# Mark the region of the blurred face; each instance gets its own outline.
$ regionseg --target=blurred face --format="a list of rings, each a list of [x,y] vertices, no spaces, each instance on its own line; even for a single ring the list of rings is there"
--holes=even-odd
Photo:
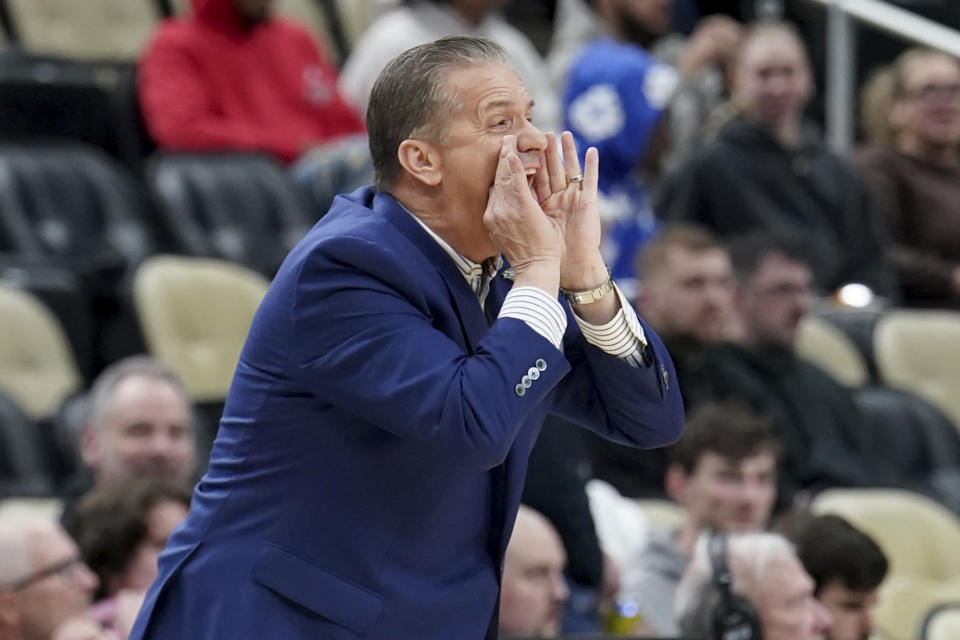
[[[275,0],[234,0],[237,10],[241,16],[247,23],[252,24],[266,20],[272,14],[273,5]]]
[[[147,376],[130,375],[120,380],[114,389],[109,408],[102,417],[101,424],[89,426],[85,434],[83,457],[94,470],[98,483],[121,482],[130,477],[151,477],[186,482],[193,473],[196,453],[194,435],[188,402],[177,389],[166,381]]]
[[[691,519],[701,527],[709,527],[732,533],[762,530],[768,521],[776,495],[776,460],[772,452],[764,451],[741,460],[733,460],[715,453],[707,452],[701,456],[692,474],[683,478],[672,492],[677,500],[685,509]],[[684,473],[673,467],[671,473]]]
[[[757,272],[740,287],[737,298],[739,310],[747,341],[755,345],[768,345],[788,347],[793,344],[799,323],[809,308],[811,273],[807,266],[779,254],[770,254],[762,261]]]
[[[791,35],[785,32],[773,31],[759,34],[746,42],[736,65],[733,86],[733,97],[746,119],[762,126],[773,128],[786,122],[799,120],[812,91],[810,72],[802,45]]]
[[[873,615],[873,609],[877,601],[877,590],[858,591],[849,589],[839,580],[834,580],[821,588],[818,599],[832,615],[833,622],[827,635],[828,640],[867,640],[874,630]]]
[[[111,585],[111,595],[122,589],[129,589],[140,592],[145,591],[154,581],[158,573],[157,560],[173,531],[187,516],[188,508],[179,501],[162,501],[152,508],[147,517],[147,538],[141,542],[123,575],[119,579],[116,585]]]
[[[518,517],[518,525],[514,530],[506,553],[501,594],[499,628],[501,634],[544,637],[554,637],[560,632],[564,604],[568,596],[568,590],[563,573],[567,558],[561,542],[553,528],[539,522],[522,522]]]
[[[477,262],[498,254],[482,221],[489,190],[493,186],[503,137],[509,134],[516,135],[518,151],[532,186],[533,174],[539,166],[539,153],[546,148],[546,136],[532,124],[533,102],[519,78],[509,66],[501,64],[489,64],[453,70],[448,74],[446,86],[456,95],[461,108],[449,121],[445,143],[438,146],[442,169],[441,186],[445,201],[450,204],[448,216],[452,245],[469,258]]]
[[[659,333],[669,336],[692,336],[703,342],[716,342],[729,336],[733,319],[733,281],[731,264],[727,252],[719,248],[702,251],[692,251],[679,247],[672,247],[667,251],[665,263],[656,273],[645,279],[639,303],[643,315]]]
[[[933,54],[915,59],[906,67],[902,93],[894,104],[894,114],[900,125],[901,135],[911,136],[927,146],[955,146],[960,144],[960,64],[946,56]]]
[[[79,551],[71,539],[60,528],[51,526],[49,530],[35,531],[31,537],[30,552],[33,560],[34,574],[39,578],[15,593],[21,617],[22,637],[27,638],[49,638],[56,629],[67,620],[85,614],[91,605],[92,596],[98,585],[98,578],[79,559]]]
[[[805,571],[797,558],[789,556],[783,556],[773,561],[773,565],[768,569],[761,584],[757,585],[758,594],[752,598],[762,625],[765,640],[823,640],[832,621],[830,613],[813,595],[813,581]]]

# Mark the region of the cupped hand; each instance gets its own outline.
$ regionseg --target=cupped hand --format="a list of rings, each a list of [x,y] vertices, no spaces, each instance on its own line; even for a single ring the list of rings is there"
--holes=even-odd
[[[484,216],[484,223],[495,246],[509,261],[516,274],[518,284],[525,272],[535,271],[547,280],[543,283],[531,283],[546,289],[555,288],[551,281],[559,279],[559,266],[563,251],[563,217],[545,214],[531,188],[517,149],[515,136],[509,135],[503,137],[494,184],[491,188]]]
[[[601,229],[598,202],[598,151],[592,147],[586,151],[585,164],[582,174],[573,135],[567,131],[561,135],[561,150],[557,151],[556,134],[547,133],[547,149],[541,153],[540,166],[534,182],[540,205],[549,218],[557,221],[561,228],[564,240],[561,268],[561,286],[572,289],[590,288],[597,285],[605,279],[606,273],[600,253]],[[582,176],[582,180],[576,181],[577,176]]]

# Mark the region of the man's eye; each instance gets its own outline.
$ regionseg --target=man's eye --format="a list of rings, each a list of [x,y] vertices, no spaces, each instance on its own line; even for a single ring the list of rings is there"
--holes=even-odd
[[[508,118],[502,118],[495,121],[492,125],[493,128],[505,128],[510,126],[511,122]]]

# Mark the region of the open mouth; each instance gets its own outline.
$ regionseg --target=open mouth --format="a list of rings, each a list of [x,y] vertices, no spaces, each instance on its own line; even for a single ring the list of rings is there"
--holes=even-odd
[[[537,168],[529,168],[525,170],[528,186],[534,199],[539,203],[539,198],[534,185],[535,183],[535,177],[537,172]]]

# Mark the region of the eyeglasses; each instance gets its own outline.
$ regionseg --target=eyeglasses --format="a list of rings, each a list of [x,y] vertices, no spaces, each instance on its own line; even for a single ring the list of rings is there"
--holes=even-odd
[[[907,96],[927,102],[949,102],[957,100],[960,96],[960,84],[955,83],[951,84],[928,84],[912,89],[905,91]]]
[[[62,575],[69,578],[72,581],[78,573],[78,571],[84,564],[79,556],[74,556],[59,563],[35,572],[20,580],[9,585],[9,588],[15,591],[20,591],[38,582],[50,577],[57,575]]]

